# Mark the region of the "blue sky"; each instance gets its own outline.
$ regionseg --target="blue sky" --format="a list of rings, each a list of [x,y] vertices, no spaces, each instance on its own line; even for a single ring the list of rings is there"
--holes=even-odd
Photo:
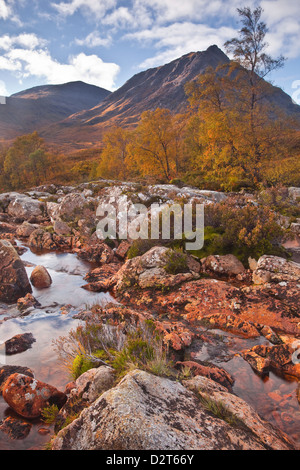
[[[56,84],[79,80],[113,90],[124,84],[132,75],[148,68],[162,65],[189,52],[207,49],[211,44],[216,44],[224,50],[223,45],[225,41],[237,35],[240,25],[236,8],[246,6],[253,8],[259,5],[264,9],[263,18],[269,28],[267,39],[269,46],[268,51],[274,58],[282,54],[288,58],[284,68],[273,74],[270,78],[274,84],[280,86],[300,104],[300,0],[239,0],[55,0],[0,0],[0,94],[7,96],[33,86],[45,84]]]

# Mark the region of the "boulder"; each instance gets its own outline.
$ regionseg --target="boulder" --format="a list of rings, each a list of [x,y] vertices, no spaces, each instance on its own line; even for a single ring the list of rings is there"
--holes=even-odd
[[[74,221],[74,219],[84,218],[84,215],[89,212],[89,201],[83,195],[79,193],[74,192],[68,194],[63,197],[61,201],[58,205],[58,207],[53,204],[49,209],[49,205],[46,209],[50,210],[50,217],[55,220],[70,221]],[[94,210],[94,216],[95,214],[95,208]]]
[[[96,264],[101,264],[99,265],[110,263],[114,261],[114,252],[109,246],[102,242],[98,242],[90,245],[85,245],[77,251],[77,255],[80,259]]]
[[[250,364],[252,368],[258,372],[268,373],[271,369],[281,373],[299,378],[300,378],[300,364],[298,360],[295,361],[293,357],[295,351],[289,344],[282,344],[280,345],[275,345],[271,346],[259,345],[255,346],[242,354],[243,358]]]
[[[7,435],[10,439],[15,440],[21,440],[26,438],[29,434],[31,430],[32,426],[32,424],[18,418],[12,417],[8,417],[1,421],[0,422],[0,431]]]
[[[147,252],[141,256],[136,257],[127,261],[116,275],[111,280],[111,284],[115,286],[116,291],[121,291],[130,287],[137,286],[143,289],[153,288],[162,289],[175,286],[187,281],[199,278],[200,264],[191,257],[187,255],[180,255],[176,252],[165,247],[158,246],[152,248]],[[178,263],[178,269],[171,274],[168,268],[168,261],[174,253],[174,262],[176,263],[175,256],[186,256],[182,263]]]
[[[295,200],[296,202],[299,198],[300,200],[300,188],[296,187],[289,187],[288,189],[289,197]]]
[[[32,233],[39,228],[37,224],[30,224],[29,222],[25,221],[17,228],[16,233],[18,237],[25,238],[29,238]]]
[[[32,370],[26,367],[20,366],[9,365],[5,365],[1,367],[0,368],[0,395],[2,395],[3,386],[8,378],[12,375],[17,373],[25,375],[33,378],[34,376]]]
[[[191,370],[191,371],[194,376],[198,376],[198,375],[206,377],[224,386],[227,390],[232,391],[232,385],[234,384],[234,380],[228,372],[221,368],[215,365],[206,365],[202,364],[192,361],[185,361],[183,362],[177,362],[175,367],[182,368],[186,367]]]
[[[32,248],[40,251],[45,250],[56,250],[57,246],[54,240],[53,239],[52,234],[40,228],[38,229],[33,231],[30,236],[28,242],[29,246]]]
[[[29,308],[32,307],[39,307],[41,304],[37,301],[33,295],[29,293],[24,297],[20,298],[17,302],[17,306],[19,311],[23,312]]]
[[[89,407],[83,410],[78,418],[59,432],[52,442],[52,450],[153,450],[235,450],[292,449],[293,447],[288,438],[262,420],[244,401],[229,393],[227,389],[205,377],[196,377],[185,384],[152,375],[144,371],[134,370],[126,375],[118,385],[104,393]],[[201,395],[204,385],[211,390],[208,398],[218,403],[222,398],[230,410],[229,415],[232,419],[233,425],[224,417],[214,415],[208,408],[205,401]]]
[[[44,266],[36,266],[32,272],[30,278],[30,280],[34,287],[38,288],[39,289],[49,288],[52,284],[52,280],[50,275],[47,270]]]
[[[66,401],[66,395],[52,386],[22,374],[16,373],[7,379],[3,386],[3,397],[6,402],[16,413],[25,418],[33,419],[40,417],[43,409],[52,405],[57,405],[60,409]]]
[[[293,282],[300,282],[300,264],[275,256],[265,255],[258,260],[257,268],[253,273],[253,282],[256,284],[262,284],[266,283],[273,282],[279,283],[292,281]]]
[[[61,236],[70,236],[71,232],[71,230],[67,223],[57,220],[54,223],[54,229],[55,233]]]
[[[33,336],[32,333],[23,333],[25,334],[20,334],[16,335],[10,339],[5,342],[5,347],[6,355],[12,355],[24,352],[25,351],[30,348],[32,344],[36,341]]]
[[[112,388],[115,380],[115,373],[114,369],[104,366],[97,368],[91,369],[84,373],[77,379],[75,383],[68,384],[68,385],[65,391],[68,397],[67,401],[60,411],[57,417],[55,429],[56,431],[60,430],[70,415],[74,414],[78,414],[86,407],[94,402],[104,392]]]
[[[12,217],[19,219],[28,220],[35,218],[42,217],[45,211],[45,204],[38,200],[33,199],[30,197],[23,194],[20,194],[12,200],[9,205],[7,209],[7,213]]]
[[[208,256],[208,257],[201,260],[201,264],[204,271],[207,272],[217,274],[217,275],[234,276],[244,273],[245,269],[242,263],[232,254],[228,254],[223,256],[215,255]]]
[[[14,303],[21,297],[32,291],[25,268],[19,256],[11,243],[5,240],[0,240],[0,301],[7,303]]]

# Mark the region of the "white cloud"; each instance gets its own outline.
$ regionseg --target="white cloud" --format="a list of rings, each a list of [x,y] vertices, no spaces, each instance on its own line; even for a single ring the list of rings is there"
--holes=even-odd
[[[50,54],[47,50],[34,50],[14,49],[5,55],[12,66],[22,63],[22,67],[17,69],[19,74],[18,76],[23,79],[28,77],[33,76],[45,79],[50,84],[55,84],[64,83],[72,81],[82,81],[108,89],[114,89],[116,77],[120,70],[118,65],[114,63],[105,63],[96,55],[87,55],[83,53],[70,57],[67,63],[61,63],[52,58]]]
[[[115,86],[115,81],[120,69],[118,65],[114,63],[106,63],[101,58],[96,55],[87,55],[83,53],[69,57],[65,64],[54,59],[46,47],[46,41],[33,34],[21,34],[17,36],[3,35],[0,39],[0,50],[2,50],[0,57],[0,70],[10,71],[21,80],[33,76],[44,80],[48,83],[53,84],[65,83],[71,81],[82,81],[112,90]],[[89,40],[92,42],[92,36]],[[97,40],[97,36],[93,39]]]
[[[0,0],[0,18],[6,20],[10,17],[13,16],[13,11],[11,2],[3,0]]]
[[[52,3],[52,7],[56,9],[62,16],[71,16],[78,11],[80,11],[84,14],[91,15],[97,19],[103,18],[107,11],[111,9],[116,6],[118,0],[72,0],[68,2]]]
[[[34,34],[22,33],[21,35],[15,36],[3,35],[5,36],[0,37],[0,49],[8,51],[15,46],[23,47],[23,48],[32,50],[38,47],[42,47],[46,45],[47,41],[39,38]]]
[[[210,46],[215,44],[222,48],[225,41],[233,36],[235,32],[232,28],[227,27],[213,28],[203,24],[195,24],[188,21],[183,23],[174,23],[166,27],[155,27],[151,29],[129,34],[125,37],[128,39],[134,39],[144,43],[155,42],[155,48],[159,50],[159,53],[150,58],[146,59],[140,66],[142,68],[153,67],[173,60],[189,52],[206,50]]]
[[[101,37],[97,31],[94,31],[89,34],[86,38],[82,39],[75,39],[75,44],[82,46],[93,48],[95,47],[102,46],[106,47],[110,45],[112,41],[111,37],[103,38]]]

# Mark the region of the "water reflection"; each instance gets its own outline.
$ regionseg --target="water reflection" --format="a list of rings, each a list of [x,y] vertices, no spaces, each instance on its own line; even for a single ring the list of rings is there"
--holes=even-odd
[[[27,316],[21,317],[16,305],[0,305],[0,319],[9,318],[0,325],[0,344],[18,334],[31,332],[36,340],[32,347],[21,354],[5,357],[5,364],[30,367],[37,379],[50,384],[63,391],[70,378],[69,374],[58,362],[57,354],[53,346],[53,341],[59,337],[67,335],[69,331],[79,325],[81,321],[73,319],[73,315],[83,308],[96,303],[103,305],[115,301],[109,293],[95,293],[84,290],[80,287],[86,283],[83,279],[85,275],[93,266],[77,258],[75,254],[69,253],[34,253],[28,249],[20,258],[25,262],[28,278],[36,265],[42,265],[47,269],[53,281],[51,287],[47,289],[37,289],[33,287],[33,295],[41,305],[38,309],[31,309]],[[36,448],[41,448],[49,439],[49,435],[43,435],[39,433],[40,428],[46,426],[36,419],[32,424],[31,430],[23,440],[13,440],[0,431],[0,450],[4,449],[17,450]],[[0,396],[0,420],[10,416],[16,416]],[[66,314],[62,314],[63,306],[68,306]]]

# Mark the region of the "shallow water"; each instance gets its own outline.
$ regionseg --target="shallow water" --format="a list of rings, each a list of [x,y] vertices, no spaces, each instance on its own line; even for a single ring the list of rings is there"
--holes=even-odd
[[[251,367],[238,353],[249,349],[258,344],[270,344],[265,338],[261,337],[258,339],[247,339],[219,330],[210,330],[210,334],[214,334],[220,337],[220,341],[212,344],[208,343],[201,346],[199,350],[193,355],[194,359],[210,362],[226,370],[234,379],[233,392],[253,407],[260,416],[287,434],[299,448],[300,444],[300,406],[297,397],[297,390],[299,382],[296,378],[283,376],[271,372],[267,375],[263,376],[256,374]]]
[[[28,316],[18,317],[19,313],[15,305],[9,306],[0,304],[0,320],[11,317],[0,325],[0,343],[9,339],[17,334],[31,332],[36,340],[28,350],[20,354],[5,357],[5,364],[30,367],[37,379],[50,384],[62,390],[71,379],[67,371],[59,365],[58,358],[53,343],[58,337],[67,335],[70,330],[76,328],[81,322],[73,318],[74,314],[90,305],[97,303],[103,305],[114,300],[109,293],[95,293],[84,290],[80,287],[86,283],[83,278],[87,272],[91,270],[93,266],[77,258],[75,254],[67,253],[33,253],[29,249],[20,257],[27,264],[33,264],[25,268],[29,277],[35,265],[43,265],[48,271],[52,279],[52,286],[47,289],[37,289],[33,287],[33,296],[42,304],[39,308],[31,310]],[[29,421],[32,425],[31,431],[25,439],[14,441],[0,431],[0,449],[19,449],[42,448],[50,438],[51,434],[39,435],[39,428],[47,428],[44,423],[37,420]],[[0,420],[7,416],[16,416],[0,396]]]

